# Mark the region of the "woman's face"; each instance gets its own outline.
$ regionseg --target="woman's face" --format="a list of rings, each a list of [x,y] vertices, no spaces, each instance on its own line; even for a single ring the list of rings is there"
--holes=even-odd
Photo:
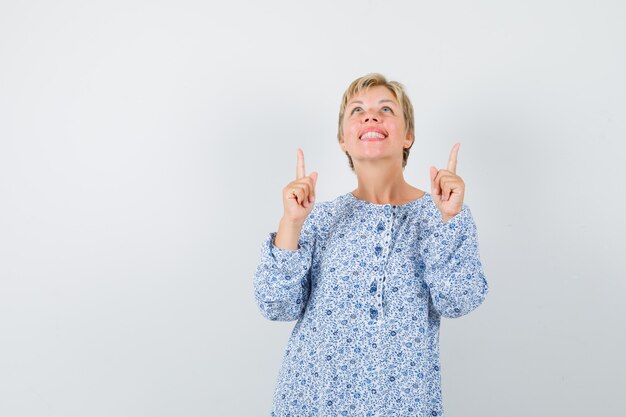
[[[390,90],[383,86],[371,87],[350,99],[346,108],[343,119],[343,140],[340,144],[342,150],[350,155],[355,166],[362,160],[386,158],[399,158],[400,164],[402,163],[403,148],[408,148],[412,142],[412,138],[405,133],[406,125],[402,108]]]

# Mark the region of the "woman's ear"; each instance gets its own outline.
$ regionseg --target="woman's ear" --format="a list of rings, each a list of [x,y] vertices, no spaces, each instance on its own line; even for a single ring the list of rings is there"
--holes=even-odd
[[[406,140],[405,138],[404,148],[408,148],[411,147],[414,141],[414,135],[410,134],[407,133]]]

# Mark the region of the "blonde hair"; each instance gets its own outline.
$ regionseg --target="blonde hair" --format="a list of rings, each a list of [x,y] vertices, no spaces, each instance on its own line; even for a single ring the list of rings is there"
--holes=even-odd
[[[402,167],[403,169],[406,165],[410,150],[414,142],[414,114],[413,107],[403,85],[396,81],[388,81],[382,74],[376,73],[370,73],[355,80],[351,83],[344,93],[341,102],[339,114],[338,131],[337,137],[340,144],[343,140],[342,130],[343,128],[343,117],[349,100],[363,91],[371,87],[380,86],[386,87],[395,97],[399,102],[402,108],[404,116],[406,129],[405,134],[408,133],[413,140],[409,147],[403,149],[403,158]],[[352,159],[349,154],[345,152],[348,158],[350,168],[354,171],[354,165]]]

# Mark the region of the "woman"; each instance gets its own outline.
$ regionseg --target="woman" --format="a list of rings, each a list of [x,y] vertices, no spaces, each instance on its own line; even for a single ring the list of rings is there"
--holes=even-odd
[[[457,317],[467,314],[482,303],[489,289],[480,263],[476,227],[469,208],[464,202],[464,181],[455,173],[459,143],[453,146],[446,169],[430,168],[431,194],[414,187],[404,181],[403,172],[414,138],[413,108],[401,84],[387,81],[381,74],[369,74],[352,82],[344,94],[339,113],[338,141],[359,181],[356,189],[327,202],[315,202],[316,171],[306,176],[303,152],[298,148],[296,179],[282,189],[284,212],[277,231],[269,234],[262,245],[261,260],[254,277],[255,298],[262,314],[270,320],[297,320],[289,339],[274,394],[272,417],[295,416],[443,416],[438,345],[440,317]]]

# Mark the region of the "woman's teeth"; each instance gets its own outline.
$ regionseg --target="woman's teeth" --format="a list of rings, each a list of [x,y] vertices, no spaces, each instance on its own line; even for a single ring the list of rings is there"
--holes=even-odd
[[[383,139],[386,137],[382,134],[377,132],[371,131],[373,132],[368,132],[361,136],[361,140],[368,139]]]

